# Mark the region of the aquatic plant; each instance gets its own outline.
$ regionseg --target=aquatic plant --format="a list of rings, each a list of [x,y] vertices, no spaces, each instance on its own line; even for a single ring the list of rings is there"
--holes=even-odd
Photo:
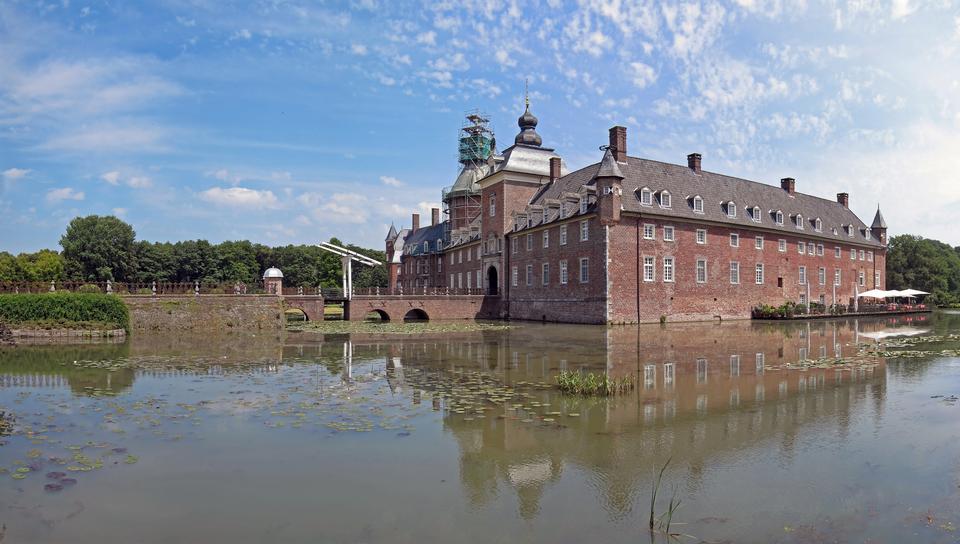
[[[628,376],[612,378],[605,374],[561,371],[556,378],[558,387],[562,392],[587,396],[611,396],[624,393],[633,389],[634,385],[632,378]]]
[[[651,496],[649,515],[649,529],[651,533],[658,531],[671,538],[682,536],[680,533],[672,533],[671,528],[674,513],[678,510],[682,501],[677,497],[678,489],[677,485],[673,486],[673,492],[666,511],[657,518],[655,511],[656,509],[656,498],[662,483],[663,475],[672,460],[670,456],[661,468],[654,481]]]

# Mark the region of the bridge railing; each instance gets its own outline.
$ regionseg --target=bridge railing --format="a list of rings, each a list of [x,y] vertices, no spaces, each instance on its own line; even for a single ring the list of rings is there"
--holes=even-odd
[[[354,289],[353,296],[450,296],[483,295],[487,293],[483,288],[457,288],[435,287],[418,287],[411,289],[406,289],[372,288]]]
[[[72,292],[110,293],[125,295],[151,295],[155,296],[216,294],[239,295],[250,295],[267,294],[262,282],[245,283],[241,282],[232,282],[206,283],[197,281],[193,282],[132,282],[54,281],[49,282],[0,282],[0,293],[27,293]]]

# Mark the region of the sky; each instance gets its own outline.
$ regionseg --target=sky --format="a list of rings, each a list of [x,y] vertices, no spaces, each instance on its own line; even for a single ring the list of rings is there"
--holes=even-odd
[[[335,236],[350,243],[381,249],[388,225],[409,226],[411,211],[425,218],[458,173],[456,136],[467,110],[486,111],[501,144],[512,141],[523,106],[525,80],[544,146],[555,148],[572,170],[599,161],[610,125],[627,126],[629,155],[683,164],[688,153],[701,152],[704,169],[777,185],[782,177],[796,177],[798,191],[833,199],[837,192],[849,192],[851,208],[868,224],[879,204],[892,234],[915,234],[960,245],[960,57],[960,2],[767,0],[652,2],[643,0],[426,2],[367,0],[349,2],[153,0],[149,2],[0,0],[0,250],[15,252],[57,247],[68,221],[79,214],[117,215],[134,226],[138,239],[155,241],[247,239],[270,245],[313,243]]]

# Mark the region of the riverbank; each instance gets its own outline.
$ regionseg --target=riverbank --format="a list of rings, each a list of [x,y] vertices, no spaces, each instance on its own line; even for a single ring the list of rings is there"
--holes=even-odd
[[[327,320],[323,321],[297,322],[287,324],[287,331],[294,332],[316,332],[326,334],[355,334],[414,335],[429,333],[469,332],[488,331],[498,331],[510,329],[511,325],[489,322],[461,321],[395,322]]]

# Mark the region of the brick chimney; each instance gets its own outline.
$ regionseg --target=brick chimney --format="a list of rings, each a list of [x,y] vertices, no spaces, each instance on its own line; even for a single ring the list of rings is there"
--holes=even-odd
[[[843,205],[845,208],[849,208],[849,194],[845,192],[841,193],[837,193],[837,202]]]
[[[413,213],[412,218],[411,233],[415,232],[419,229],[420,217],[419,213]]]
[[[791,195],[795,193],[795,178],[781,178],[781,188],[786,191]]]
[[[549,160],[549,164],[550,182],[553,183],[559,179],[561,170],[561,159],[558,157],[551,157]]]
[[[688,167],[696,173],[698,174],[701,173],[701,154],[697,153],[692,153],[687,156]]]
[[[440,221],[440,208],[431,208],[431,225],[434,226],[438,225]]]
[[[614,153],[614,157],[618,163],[623,163],[627,162],[627,146],[626,127],[620,126],[614,126],[609,129],[609,146]]]

